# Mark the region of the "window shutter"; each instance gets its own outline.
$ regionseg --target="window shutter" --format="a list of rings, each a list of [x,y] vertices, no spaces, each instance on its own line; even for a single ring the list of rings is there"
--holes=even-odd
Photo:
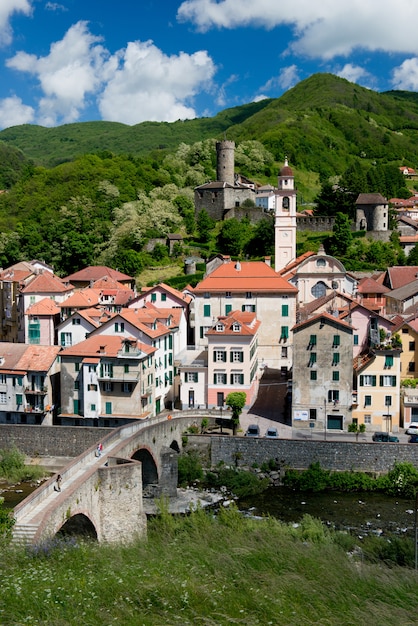
[[[215,349],[213,352],[213,361],[216,362],[217,358],[217,354]]]
[[[223,374],[223,384],[227,384],[227,374]]]
[[[240,352],[240,356],[239,361],[242,363],[244,360],[244,353],[242,352]]]
[[[289,314],[289,307],[286,303],[285,305],[282,305],[282,315],[283,317],[287,317]]]
[[[376,375],[373,375],[372,378],[372,386],[376,386]]]
[[[395,387],[396,385],[396,376],[392,376],[392,386]]]
[[[223,351],[222,354],[222,360],[223,362],[227,362],[227,355],[226,351]]]
[[[233,385],[233,374],[230,374],[230,384]]]
[[[233,355],[233,351],[231,351],[230,354],[230,362],[233,362],[233,357],[234,359]]]
[[[214,374],[214,378],[213,383],[216,384],[217,384],[217,376],[218,375]]]
[[[198,382],[198,372],[197,372],[195,373],[194,374],[194,382]]]
[[[380,375],[379,380],[380,387],[381,386],[383,386],[383,375]]]
[[[231,304],[227,304],[226,306],[225,304],[225,314],[228,315],[232,310],[232,306]]]
[[[364,386],[364,376],[362,375],[360,375],[360,386]]]
[[[244,383],[244,375],[242,374],[240,374],[240,384],[243,385]]]

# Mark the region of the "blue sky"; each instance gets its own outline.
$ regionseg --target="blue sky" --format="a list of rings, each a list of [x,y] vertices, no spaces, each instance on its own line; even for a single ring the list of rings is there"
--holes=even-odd
[[[166,121],[214,115],[220,110],[268,97],[278,97],[298,82],[317,72],[330,72],[377,91],[396,89],[418,91],[418,1],[406,0],[396,6],[392,0],[291,0],[129,0],[0,0],[0,129],[27,123],[53,126],[80,121],[99,120],[116,121],[131,125],[144,121]]]

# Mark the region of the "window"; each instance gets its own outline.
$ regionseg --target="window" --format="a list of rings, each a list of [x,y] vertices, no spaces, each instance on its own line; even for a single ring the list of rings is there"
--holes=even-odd
[[[315,334],[311,335],[310,334],[309,347],[311,347],[316,346],[317,340],[317,338]]]
[[[240,373],[232,373],[231,376],[231,384],[234,385],[243,385],[244,383],[244,375]]]
[[[6,392],[0,392],[0,404],[7,404],[7,396]]]
[[[68,332],[62,332],[61,335],[61,346],[63,347],[67,347],[72,345],[72,334]]]
[[[96,370],[97,366],[95,365],[89,365],[88,368],[89,373],[93,373],[97,371]]]
[[[384,364],[385,369],[391,368],[393,365],[394,360],[393,355],[386,355],[385,358],[385,366]]]
[[[290,203],[289,198],[290,197],[284,196],[282,202],[282,208],[285,210],[289,210]]]
[[[80,388],[80,383],[77,379],[75,382],[74,380],[74,390],[79,390]]]
[[[225,307],[225,315],[229,315],[229,314],[232,310],[232,305],[230,304],[226,304]]]
[[[226,298],[231,298],[232,296],[230,291],[227,291],[225,295]]]
[[[226,384],[227,382],[227,375],[223,373],[215,373],[214,376],[214,384]]]
[[[338,335],[334,335],[333,340],[333,347],[341,346],[340,345],[340,336]]]
[[[327,287],[323,281],[318,281],[311,289],[311,294],[316,298],[322,297],[326,295],[326,291]]]
[[[6,384],[7,380],[7,378],[5,374],[0,374],[0,384]]]
[[[256,308],[255,305],[251,305],[247,304],[249,305],[242,305],[242,312],[256,312]]]
[[[76,373],[77,372],[81,371],[80,370],[80,363],[78,362],[77,361],[74,365]]]
[[[317,354],[314,352],[313,351],[310,355],[309,364],[309,366],[313,366],[316,363],[317,359]]]
[[[359,345],[359,336],[355,334],[353,337],[353,341],[354,345]]]
[[[166,297],[167,297],[165,293],[161,293],[161,301],[164,302],[166,301]]]
[[[315,370],[311,370],[310,373],[310,380],[315,381],[317,380],[317,371]]]
[[[240,324],[238,323],[234,323],[232,326],[233,333],[234,332],[240,332],[241,328]]]
[[[332,374],[332,379],[335,383],[336,382],[340,380],[339,371],[333,371]]]
[[[385,406],[387,406],[387,407],[392,405],[392,397],[390,395],[386,395],[385,398]]]
[[[133,387],[132,383],[130,383],[124,382],[122,385],[122,392],[125,393],[131,393],[133,388]]]
[[[151,302],[156,302],[157,296],[157,294],[156,293],[152,293],[151,296]]]
[[[391,386],[396,386],[396,376],[386,375],[381,375],[380,378],[380,386],[386,387]]]
[[[21,394],[16,394],[16,402],[17,406],[21,406],[23,403],[23,395]]]
[[[95,404],[91,404],[90,406],[90,410],[92,411],[96,411],[96,406]]]
[[[105,382],[104,385],[104,391],[107,392],[112,392],[113,390],[113,383],[111,382]]]
[[[338,353],[333,353],[333,356],[332,365],[338,365],[340,361],[340,354]]]
[[[243,351],[233,350],[235,351],[231,351],[230,356],[230,361],[233,362],[243,362],[244,358],[244,356]]]
[[[98,387],[97,388],[97,384],[89,384],[88,386],[88,390],[91,391],[97,391]]]
[[[309,409],[309,419],[312,420],[316,420],[317,416],[317,410],[316,408],[313,408]]]
[[[188,382],[193,383],[197,383],[198,381],[198,372],[186,372],[185,375],[185,381]]]
[[[409,350],[411,351],[415,351],[415,341],[410,341],[409,344]]]
[[[280,340],[287,340],[289,336],[289,333],[288,326],[281,326],[281,331]]]
[[[328,402],[332,403],[333,402],[334,404],[339,403],[339,390],[329,390],[328,393]]]
[[[213,357],[214,355],[214,362],[226,362],[226,351],[222,350],[214,350]]]
[[[372,404],[372,396],[370,395],[365,395],[364,400],[364,406],[371,406]]]
[[[73,318],[72,320],[72,324],[75,325],[80,325],[81,323],[81,319],[79,318]]]
[[[321,258],[319,258],[318,260],[317,258],[316,265],[318,267],[325,267],[326,263],[325,259]]]
[[[360,378],[360,386],[376,386],[376,376],[374,375],[361,375]]]
[[[282,317],[288,317],[289,315],[289,305],[287,304],[283,304],[281,308],[282,312]]]
[[[210,293],[209,292],[205,292],[204,294],[204,298],[207,299],[211,298],[210,297]]]
[[[28,339],[30,344],[39,344],[40,342],[40,324],[38,320],[34,321],[29,321],[28,332]]]
[[[287,346],[282,346],[281,349],[281,358],[286,359],[288,358],[288,350]]]
[[[210,317],[211,315],[211,305],[209,304],[205,304],[203,308],[204,308],[204,313],[203,311],[204,317]]]
[[[364,417],[364,423],[367,424],[371,424],[371,414],[365,414]]]
[[[120,332],[124,332],[124,324],[123,322],[121,323],[116,322],[114,326],[114,329],[116,333]]]
[[[101,366],[101,373],[100,373],[102,378],[113,378],[113,364],[109,363],[102,363]]]
[[[222,324],[217,324],[216,327],[216,331],[221,332],[223,332],[224,328],[224,325]]]
[[[408,371],[410,372],[414,372],[415,370],[415,362],[409,362],[408,367]]]
[[[112,403],[110,402],[106,402],[105,405],[105,411],[106,415],[108,415],[112,414]]]
[[[406,327],[402,328],[402,334],[408,334],[408,328],[404,328]]]
[[[251,299],[252,297],[252,292],[246,292],[246,297],[247,299]]]

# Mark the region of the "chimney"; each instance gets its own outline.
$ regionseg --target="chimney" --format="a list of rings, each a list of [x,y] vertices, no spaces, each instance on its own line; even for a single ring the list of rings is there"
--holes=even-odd
[[[271,267],[271,256],[265,256],[264,259],[266,264],[270,267]]]
[[[241,271],[241,265],[239,261],[237,261],[235,267],[235,268],[237,271]]]

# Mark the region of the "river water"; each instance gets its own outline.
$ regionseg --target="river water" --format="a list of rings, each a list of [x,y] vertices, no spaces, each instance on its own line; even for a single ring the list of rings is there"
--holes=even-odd
[[[342,493],[336,492],[308,493],[295,492],[283,487],[273,487],[255,496],[243,498],[236,503],[244,514],[254,516],[264,516],[269,515],[287,523],[298,523],[304,514],[308,514],[339,530],[345,530],[360,536],[373,535],[395,535],[414,537],[414,501],[396,498],[376,493]],[[4,497],[6,508],[13,508],[36,488],[39,483],[34,481],[9,485],[0,482],[0,496]],[[188,510],[187,503],[182,510]],[[179,501],[186,498],[183,494]],[[174,506],[173,511],[178,512]]]
[[[304,514],[308,514],[339,530],[345,530],[361,536],[370,535],[383,535],[394,534],[413,537],[415,525],[414,501],[390,497],[383,494],[363,492],[353,493],[325,492],[320,493],[296,492],[281,487],[270,488],[261,494],[241,499],[238,504],[239,508],[246,513],[257,516],[269,515],[289,523],[298,523]]]

